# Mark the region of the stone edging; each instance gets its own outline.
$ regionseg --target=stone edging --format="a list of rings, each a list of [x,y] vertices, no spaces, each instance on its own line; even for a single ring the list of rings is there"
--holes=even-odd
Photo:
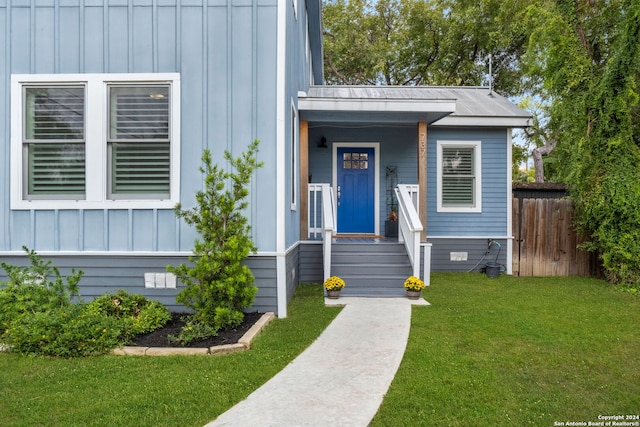
[[[239,339],[238,343],[215,346],[207,348],[160,347],[145,347],[127,346],[115,349],[110,354],[119,355],[148,356],[194,355],[227,354],[247,350],[251,348],[251,342],[268,323],[275,318],[274,312],[269,312],[262,315],[260,319]]]

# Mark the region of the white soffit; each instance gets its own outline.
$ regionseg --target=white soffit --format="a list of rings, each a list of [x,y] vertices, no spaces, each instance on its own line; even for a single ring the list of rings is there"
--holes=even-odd
[[[397,99],[356,99],[334,98],[299,98],[299,110],[318,111],[357,112],[392,112],[423,113],[432,112],[451,113],[455,112],[456,106],[456,99],[440,100],[421,100],[409,99],[405,100]]]

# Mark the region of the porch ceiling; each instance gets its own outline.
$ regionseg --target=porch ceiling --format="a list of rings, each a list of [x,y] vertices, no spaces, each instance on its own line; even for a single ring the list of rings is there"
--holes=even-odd
[[[521,109],[505,98],[482,87],[415,87],[393,86],[311,86],[307,93],[302,92],[298,94],[298,103],[301,119],[312,122],[403,123],[414,123],[422,121],[435,126],[492,126],[525,127],[530,125],[531,114]]]

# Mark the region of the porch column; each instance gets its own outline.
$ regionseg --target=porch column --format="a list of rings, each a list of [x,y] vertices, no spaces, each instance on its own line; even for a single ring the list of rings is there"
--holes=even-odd
[[[299,212],[300,218],[300,240],[306,240],[308,237],[308,194],[309,169],[308,162],[308,121],[304,120],[300,120],[299,140],[300,144],[299,151],[300,158],[299,162],[300,166],[300,208]]]
[[[418,173],[419,199],[420,200],[418,212],[420,220],[423,226],[420,238],[422,242],[426,241],[427,227],[427,145],[427,123],[422,121],[418,123]]]

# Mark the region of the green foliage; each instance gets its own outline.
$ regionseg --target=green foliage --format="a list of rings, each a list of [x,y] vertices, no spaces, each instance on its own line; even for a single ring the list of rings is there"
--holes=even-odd
[[[137,335],[147,333],[162,327],[171,319],[171,314],[167,308],[156,300],[150,300],[139,294],[130,294],[123,290],[118,290],[116,294],[107,293],[95,299],[86,305],[85,309],[85,313],[111,317],[120,320],[122,324],[122,333],[121,340],[125,341]]]
[[[485,82],[488,69],[488,54],[492,55],[495,87],[506,93],[518,94],[521,90],[519,59],[527,39],[521,21],[524,15],[524,2],[519,0],[491,0],[482,2],[463,0],[431,0],[425,1],[403,0],[356,1],[337,0],[323,2],[325,78],[329,84],[443,85],[479,85]]]
[[[173,427],[178,426],[203,426],[239,402],[281,370],[315,340],[340,311],[341,307],[325,307],[321,285],[299,285],[288,306],[288,317],[273,320],[252,342],[252,350],[227,356],[205,357],[133,357],[111,356],[73,359],[25,357],[17,354],[0,353],[0,418],[2,427],[47,426],[90,426],[94,427],[135,426]]]
[[[211,337],[213,337],[217,335],[218,328],[199,322],[197,319],[189,318],[185,325],[177,336],[171,335],[167,336],[169,341],[174,343],[178,343],[184,346],[189,345],[191,342],[205,339]]]
[[[31,355],[70,357],[93,356],[107,353],[121,343],[122,325],[117,319],[98,314],[84,312],[81,305],[71,305],[65,308],[56,308],[43,313],[43,311],[19,316],[12,321],[0,337],[0,341],[9,347],[12,352]]]
[[[193,321],[217,329],[237,326],[242,322],[243,316],[242,310],[253,303],[257,289],[254,285],[254,278],[249,268],[243,264],[249,253],[256,250],[250,236],[250,227],[243,211],[247,206],[248,188],[253,172],[263,164],[256,159],[259,143],[256,139],[249,147],[247,152],[234,159],[229,152],[225,152],[225,158],[234,171],[227,171],[212,162],[211,151],[205,150],[202,157],[203,165],[200,169],[204,176],[204,190],[196,192],[196,206],[185,211],[179,203],[175,209],[176,215],[190,225],[194,226],[200,236],[195,242],[190,265],[168,266],[167,270],[174,273],[185,286],[176,297],[177,301],[196,311]]]
[[[608,278],[611,282],[634,286],[640,283],[640,203],[640,144],[640,121],[637,84],[640,73],[640,4],[626,0],[582,2],[563,1],[532,4],[528,9],[526,22],[532,28],[525,61],[529,75],[542,80],[544,84],[537,94],[547,102],[549,120],[546,130],[557,138],[558,144],[552,158],[548,159],[558,177],[568,184],[576,207],[576,224],[591,240],[584,247],[599,253]]]
[[[4,288],[0,290],[0,315],[0,327],[17,316],[29,313],[46,312],[54,309],[66,307],[70,305],[73,297],[78,295],[78,283],[84,272],[71,269],[71,275],[63,279],[57,267],[52,265],[51,261],[45,261],[33,250],[23,247],[32,265],[23,267],[11,265],[4,262],[0,264],[9,277],[9,281]]]
[[[640,150],[634,134],[633,110],[638,104],[636,78],[640,64],[640,4],[628,8],[628,15],[612,48],[612,53],[600,78],[591,87],[584,103],[586,112],[582,118],[585,131],[576,151],[576,155],[580,155],[580,161],[574,163],[569,179],[574,190],[572,194],[576,201],[578,225],[592,237],[589,248],[599,252],[610,282],[633,286],[640,283],[640,204]]]
[[[32,355],[71,357],[92,356],[106,353],[136,335],[153,330],[165,324],[171,318],[168,310],[158,302],[150,301],[139,295],[129,295],[121,290],[115,295],[107,295],[100,297],[88,305],[72,302],[73,297],[78,294],[78,283],[84,272],[72,270],[72,275],[63,279],[57,267],[43,260],[35,251],[24,248],[32,266],[21,267],[1,263],[11,280],[0,292],[0,343],[6,346],[13,352]]]

